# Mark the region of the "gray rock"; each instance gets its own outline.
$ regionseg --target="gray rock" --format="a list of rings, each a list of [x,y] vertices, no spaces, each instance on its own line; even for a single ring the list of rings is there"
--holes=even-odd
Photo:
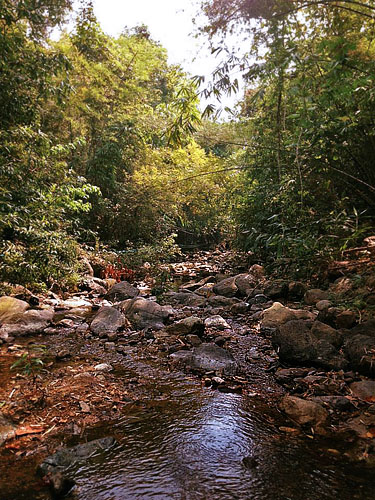
[[[230,309],[230,312],[233,314],[245,314],[248,312],[249,308],[250,307],[248,303],[244,302],[239,302],[234,304],[233,304]]]
[[[169,334],[176,335],[187,335],[191,334],[195,335],[202,336],[204,332],[205,326],[204,322],[198,317],[194,316],[190,316],[179,321],[167,327],[166,330]]]
[[[105,296],[106,299],[112,302],[118,302],[123,301],[128,299],[132,299],[138,296],[140,292],[138,289],[126,281],[122,281],[112,286],[112,287]]]
[[[0,328],[0,339],[4,336],[19,336],[34,335],[43,332],[50,324],[54,315],[54,310],[50,309],[46,309],[44,310],[28,310],[23,313],[14,316],[10,319],[11,323],[5,324]]]
[[[237,296],[243,297],[247,297],[251,292],[257,284],[258,280],[259,279],[255,278],[253,274],[249,273],[250,274],[241,274],[236,276],[235,279],[235,284],[237,288]]]
[[[268,282],[265,284],[264,293],[266,296],[273,300],[279,299],[286,298],[288,294],[288,283],[282,280],[276,280],[272,282]]]
[[[203,344],[195,349],[194,347],[191,362],[191,367],[198,370],[219,372],[225,375],[233,375],[237,369],[236,363],[232,355],[227,351],[214,344]]]
[[[151,328],[155,330],[159,330],[164,328],[165,324],[171,317],[174,313],[173,309],[169,306],[160,306],[158,303],[139,297],[134,299],[130,299],[123,302],[117,307],[124,313],[126,317],[131,323],[134,328],[139,329]],[[181,294],[184,295],[191,295],[189,294]]]
[[[194,347],[197,347],[202,344],[202,340],[196,335],[187,335],[186,337],[186,341]]]
[[[208,298],[208,303],[213,307],[230,307],[237,303],[241,303],[242,302],[238,299],[233,297],[227,297],[219,295],[213,295]]]
[[[113,447],[116,443],[116,440],[112,437],[106,437],[68,448],[64,448],[59,450],[55,453],[44,460],[38,467],[38,472],[43,475],[53,472],[63,471],[77,462],[81,462],[88,459],[93,455],[100,452],[106,451]]]
[[[97,372],[109,372],[113,370],[113,368],[110,364],[104,363],[102,363],[95,366],[94,369]]]
[[[213,287],[213,290],[215,294],[226,297],[234,297],[237,293],[238,289],[236,285],[236,277],[231,277],[223,280],[222,280]]]
[[[114,307],[105,306],[100,308],[98,312],[95,316],[90,325],[90,329],[92,333],[101,337],[107,336],[109,334],[115,333],[122,329],[126,324],[126,320],[123,314],[122,314]]]

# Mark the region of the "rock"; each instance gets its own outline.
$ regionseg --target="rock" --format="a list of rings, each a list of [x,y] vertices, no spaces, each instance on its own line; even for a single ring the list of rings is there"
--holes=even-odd
[[[288,368],[284,369],[280,368],[275,373],[275,379],[281,384],[288,384],[297,378],[302,378],[306,376],[309,372],[311,370],[307,368]]]
[[[302,426],[307,425],[314,428],[316,432],[320,433],[324,432],[323,426],[327,423],[328,417],[328,412],[318,403],[312,401],[308,401],[300,398],[288,395],[284,397],[280,405],[280,407],[287,415],[291,420]]]
[[[86,460],[94,454],[108,450],[116,444],[116,440],[112,437],[106,437],[68,448],[64,448],[59,450],[55,453],[44,460],[38,467],[38,472],[43,475],[45,475],[49,473],[62,472],[66,469],[74,464],[74,463]]]
[[[17,299],[27,302],[31,306],[35,307],[39,306],[40,302],[39,298],[38,297],[34,295],[26,288],[23,286],[19,285],[12,289],[14,290],[13,291],[12,296]]]
[[[79,402],[79,403],[81,411],[85,413],[90,413],[90,407],[86,402],[82,401]]]
[[[313,334],[307,322],[299,320],[293,320],[282,325],[273,332],[272,339],[272,343],[279,356],[280,360],[290,363],[299,365],[308,363],[314,366],[320,366],[328,369],[339,370],[345,368],[347,363],[344,357],[337,351],[333,345],[326,341],[317,339]]]
[[[315,314],[308,311],[303,310],[291,309],[285,306],[278,302],[275,302],[272,306],[264,311],[262,326],[269,328],[275,328],[289,321],[294,320],[313,320],[316,318]]]
[[[355,382],[350,384],[350,388],[354,396],[368,402],[375,402],[375,381],[371,380],[362,380],[364,381]]]
[[[162,300],[163,304],[181,305],[193,307],[203,307],[206,303],[206,297],[193,293],[179,292],[168,292],[162,296]]]
[[[233,357],[229,352],[214,344],[203,344],[200,346],[195,348],[191,351],[180,351],[171,355],[171,359],[175,362],[179,363],[195,371],[204,372],[209,372],[214,371],[226,375],[234,375],[237,370],[237,365]]]
[[[356,314],[354,311],[346,310],[337,315],[336,318],[336,324],[338,328],[350,329],[351,328],[355,325],[356,321]]]
[[[108,292],[106,287],[107,285],[105,281],[95,277],[86,277],[81,281],[79,286],[80,290],[85,291],[91,292],[91,293],[100,295],[104,295]]]
[[[66,496],[71,490],[75,486],[75,481],[71,478],[64,474],[60,470],[55,472],[50,472],[47,477],[47,480],[53,496],[55,498],[61,498]]]
[[[54,312],[52,309],[38,310],[28,310],[9,319],[12,323],[4,324],[0,329],[0,338],[4,336],[20,336],[33,335],[41,333],[48,327],[54,316]]]
[[[330,377],[326,375],[309,375],[305,377],[297,380],[297,384],[303,392],[307,391],[312,394],[324,396],[327,395],[335,395],[342,392],[345,388],[345,382],[337,378]]]
[[[245,302],[240,302],[233,304],[230,309],[230,312],[233,314],[244,314],[248,312],[249,308],[249,304]]]
[[[209,276],[202,279],[198,282],[190,282],[180,286],[178,291],[182,291],[197,292],[198,289],[203,288],[209,283],[212,284],[212,285],[211,289],[214,285],[215,280],[213,276]]]
[[[257,459],[255,457],[249,456],[248,457],[244,457],[242,460],[243,465],[248,469],[252,469],[256,468],[259,464]]]
[[[29,304],[27,302],[11,297],[6,296],[2,296],[0,299],[0,323],[8,323],[12,318],[25,312],[29,308]]]
[[[158,303],[139,297],[138,298],[126,300],[119,305],[119,309],[125,314],[126,318],[130,321],[134,328],[141,329],[151,328],[157,330],[163,329],[166,323],[174,313],[173,309],[169,306],[160,306]],[[191,295],[182,293],[182,295]]]
[[[92,333],[101,337],[107,336],[109,334],[115,333],[122,329],[126,326],[126,320],[123,314],[120,313],[117,308],[105,306],[100,308],[98,312],[93,319],[90,325],[90,329]]]
[[[312,400],[320,404],[326,405],[335,410],[340,411],[348,411],[353,409],[353,405],[351,401],[347,397],[343,396],[339,396],[333,395],[331,396],[324,395],[312,398]]]
[[[207,298],[213,294],[214,293],[213,290],[214,284],[212,283],[210,283],[195,290],[195,294],[197,294],[206,298]]]
[[[326,324],[319,321],[315,321],[312,326],[311,331],[316,338],[320,340],[325,340],[336,347],[340,348],[343,342],[342,334],[330,326]]]
[[[219,315],[215,315],[206,319],[204,323],[207,328],[211,328],[219,330],[224,330],[232,328],[230,326],[224,318]]]
[[[316,303],[316,307],[318,311],[324,311],[329,309],[332,305],[332,303],[328,300],[320,300],[320,301]]]
[[[288,294],[288,283],[282,280],[276,280],[272,282],[267,282],[265,285],[264,291],[264,295],[268,297],[273,300],[284,298],[286,298]]]
[[[256,304],[256,305],[261,304],[267,304],[265,303],[269,302],[269,298],[266,295],[262,294],[258,294],[253,297],[254,298],[249,299],[249,304],[253,305]]]
[[[320,301],[329,299],[329,293],[320,289],[310,289],[305,293],[304,298],[304,302],[309,305],[315,305]]]
[[[347,337],[344,346],[344,350],[350,362],[352,368],[365,375],[371,376],[375,376],[375,365],[374,361],[375,345],[375,332],[374,325],[375,321],[372,320],[353,328],[351,331],[351,335]]]
[[[15,435],[15,425],[12,423],[0,412],[0,446],[4,444],[4,442]]]
[[[256,285],[258,280],[259,279],[255,278],[253,274],[240,274],[235,277],[235,284],[237,288],[237,293],[236,295],[240,297],[246,297],[249,295]]]
[[[104,297],[111,302],[118,302],[123,301],[128,299],[132,299],[138,296],[140,292],[138,289],[126,281],[122,281],[115,284],[108,292]]]
[[[208,303],[213,307],[230,307],[234,305],[235,304],[240,303],[242,302],[238,299],[233,297],[228,297],[217,295],[213,295],[208,298]]]
[[[216,284],[213,288],[214,293],[221,296],[228,297],[230,298],[235,296],[237,293],[238,289],[236,283],[236,277],[231,277],[223,280]]]
[[[179,321],[167,327],[166,330],[169,334],[176,335],[186,335],[193,334],[197,335],[201,337],[204,333],[205,325],[203,321],[198,317],[194,316],[190,316]]]
[[[109,372],[113,370],[113,368],[110,364],[104,363],[102,363],[95,366],[94,369],[97,372]]]
[[[296,281],[295,281],[288,283],[288,298],[292,300],[296,300],[298,301],[302,300],[307,290],[307,288],[304,283]]]
[[[196,347],[202,344],[202,340],[196,335],[187,335],[186,337],[186,341],[194,347]]]
[[[237,371],[237,366],[232,355],[227,351],[214,344],[203,344],[193,350],[191,365],[194,369],[205,371],[213,371],[222,373],[226,375],[232,375]]]
[[[263,280],[265,276],[265,270],[263,266],[256,264],[255,264],[251,266],[248,272],[254,279],[254,280],[259,282]]]

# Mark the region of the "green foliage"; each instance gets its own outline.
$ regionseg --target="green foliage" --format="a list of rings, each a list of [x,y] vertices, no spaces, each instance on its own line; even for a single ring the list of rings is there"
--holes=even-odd
[[[11,365],[11,370],[17,370],[17,372],[32,378],[34,385],[38,376],[38,375],[43,368],[44,367],[44,363],[42,359],[47,353],[47,349],[45,345],[37,344],[30,344],[26,347],[26,351]]]

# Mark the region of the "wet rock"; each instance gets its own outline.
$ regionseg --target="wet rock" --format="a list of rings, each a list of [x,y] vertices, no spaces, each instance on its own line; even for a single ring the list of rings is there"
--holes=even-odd
[[[305,284],[301,282],[295,281],[288,283],[288,298],[292,300],[296,300],[298,301],[302,300],[307,290],[307,288]]]
[[[204,333],[205,325],[203,321],[199,317],[195,316],[190,316],[179,321],[167,327],[166,330],[169,334],[176,335],[186,335],[193,334],[197,335],[201,337]]]
[[[333,345],[338,348],[342,345],[343,341],[343,337],[341,333],[330,326],[326,324],[319,321],[315,321],[312,326],[311,331],[316,338],[320,340],[325,340]]]
[[[206,319],[204,323],[207,328],[211,328],[219,330],[223,330],[230,329],[231,327],[223,317],[219,315],[215,315],[210,317]]]
[[[364,381],[355,382],[350,384],[350,388],[354,396],[368,402],[375,402],[375,381],[371,380],[362,380]]]
[[[54,311],[51,309],[46,309],[44,310],[28,310],[23,313],[14,316],[10,319],[11,323],[5,324],[0,328],[0,338],[4,336],[20,336],[33,335],[41,333],[50,325],[54,315]]]
[[[0,323],[8,323],[12,318],[21,314],[25,312],[29,308],[29,304],[26,302],[13,297],[4,296],[0,298]]]
[[[192,368],[204,371],[213,371],[222,373],[226,375],[233,375],[237,369],[236,363],[232,355],[227,351],[214,344],[203,344],[200,346],[193,349],[191,364]]]
[[[263,318],[262,326],[269,328],[275,328],[290,321],[295,320],[313,320],[316,318],[315,314],[308,311],[295,309],[291,309],[285,306],[278,302],[275,302],[272,306],[264,311]]]
[[[206,303],[206,297],[193,293],[177,292],[168,292],[162,296],[162,303],[165,304],[178,305],[182,305],[192,307],[203,307]]]
[[[309,305],[315,305],[320,301],[329,299],[329,293],[320,289],[310,289],[305,293],[304,298],[304,302]]]
[[[56,472],[51,472],[47,475],[46,480],[51,490],[52,494],[54,498],[61,498],[67,495],[72,489],[75,485],[75,481],[71,478],[59,471]]]
[[[200,346],[195,348],[191,351],[180,351],[171,355],[171,359],[176,363],[181,364],[195,371],[202,372],[209,372],[214,371],[226,375],[232,375],[236,373],[237,369],[237,365],[233,357],[229,352],[214,344],[203,344]]]
[[[123,301],[128,299],[132,299],[138,296],[140,292],[138,289],[126,281],[122,281],[115,284],[108,292],[105,296],[106,299],[112,302],[118,302]]]
[[[346,310],[339,313],[336,317],[336,324],[338,328],[342,328],[349,329],[353,327],[356,323],[356,314],[354,311]]]
[[[285,396],[281,402],[280,407],[287,415],[291,420],[302,426],[307,425],[314,428],[315,431],[319,433],[324,433],[324,426],[326,425],[328,418],[328,412],[318,403],[313,401],[309,401],[293,396]]]
[[[38,472],[43,475],[50,473],[61,472],[63,471],[75,463],[86,460],[96,453],[106,451],[113,447],[116,443],[116,440],[112,437],[106,437],[68,448],[64,448],[59,450],[55,453],[44,460],[38,467]]]
[[[101,337],[107,336],[109,334],[115,333],[124,328],[127,323],[124,315],[119,312],[116,308],[112,307],[104,306],[98,312],[95,316],[90,325],[90,329],[92,333]]]
[[[126,300],[119,305],[119,309],[123,312],[134,328],[141,330],[142,329],[151,328],[155,330],[159,330],[164,328],[167,321],[170,319],[174,312],[170,306],[160,306],[158,303],[139,297],[138,298]],[[182,293],[182,295],[191,295]]]
[[[326,341],[317,339],[311,332],[310,326],[306,321],[294,320],[286,323],[282,325],[273,332],[272,339],[272,343],[279,356],[280,360],[294,364],[309,364],[335,370],[339,370],[343,368],[347,365],[345,358],[339,353],[333,345]]]

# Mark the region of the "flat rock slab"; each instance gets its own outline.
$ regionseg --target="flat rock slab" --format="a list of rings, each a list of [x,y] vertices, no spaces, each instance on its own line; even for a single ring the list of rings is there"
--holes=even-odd
[[[113,447],[116,443],[116,440],[112,437],[106,437],[68,448],[62,448],[52,455],[46,458],[38,468],[38,472],[43,475],[53,472],[64,470],[73,465],[74,463],[86,460],[96,453],[106,451]]]

